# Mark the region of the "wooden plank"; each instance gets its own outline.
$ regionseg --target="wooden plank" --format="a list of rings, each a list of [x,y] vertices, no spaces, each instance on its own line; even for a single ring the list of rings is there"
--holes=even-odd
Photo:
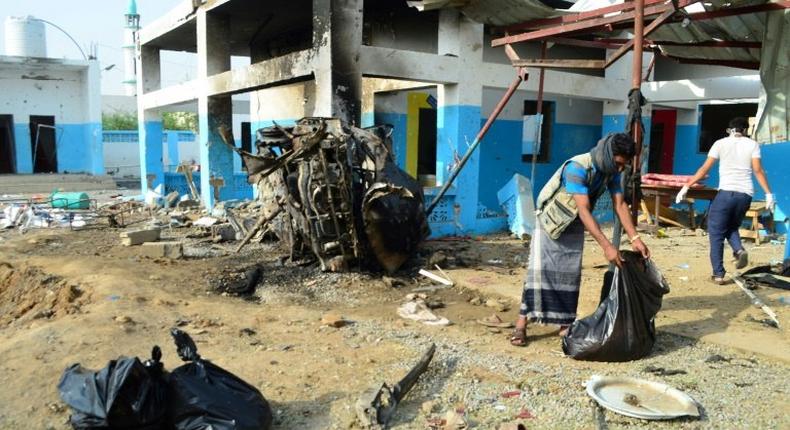
[[[575,68],[596,69],[600,69],[604,67],[604,60],[586,60],[564,59],[520,59],[512,62],[513,66],[520,67],[530,67],[553,68]]]

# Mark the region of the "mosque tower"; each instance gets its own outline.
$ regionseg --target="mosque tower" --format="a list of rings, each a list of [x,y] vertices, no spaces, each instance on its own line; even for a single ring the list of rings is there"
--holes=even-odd
[[[124,39],[122,48],[124,59],[124,78],[123,83],[126,96],[135,96],[137,93],[136,78],[137,74],[136,53],[136,47],[138,40],[138,34],[140,27],[140,16],[137,12],[136,0],[129,0],[128,8],[125,14]]]

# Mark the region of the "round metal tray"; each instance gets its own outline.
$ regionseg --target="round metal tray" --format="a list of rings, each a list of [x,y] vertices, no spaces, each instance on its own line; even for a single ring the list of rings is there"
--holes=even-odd
[[[686,416],[699,417],[700,413],[697,403],[688,395],[676,389],[661,383],[626,377],[609,377],[594,375],[586,384],[586,392],[603,407],[620,414],[631,417],[652,420],[666,420]]]

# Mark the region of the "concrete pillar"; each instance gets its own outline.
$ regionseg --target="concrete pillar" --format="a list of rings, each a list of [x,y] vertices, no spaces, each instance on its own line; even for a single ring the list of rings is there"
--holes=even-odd
[[[163,129],[160,111],[152,110],[146,110],[138,114],[138,141],[140,154],[141,182],[141,189],[144,194],[149,189],[153,189],[164,182],[163,145]]]
[[[104,164],[101,118],[101,86],[100,82],[101,78],[100,66],[98,60],[90,60],[88,68],[85,73],[85,78],[83,91],[87,106],[88,116],[84,130],[83,142],[89,147],[90,161],[89,172],[95,175],[105,175]]]
[[[200,177],[201,198],[206,208],[212,208],[218,199],[211,184],[211,178],[224,179],[226,189],[231,189],[233,182],[233,151],[223,144],[217,128],[222,125],[231,129],[232,125],[232,105],[231,96],[214,96],[210,97],[203,93],[198,96],[198,110],[200,157],[201,172]],[[200,8],[197,15],[197,32],[198,78],[204,78],[230,70],[230,29],[228,17],[210,13]],[[229,199],[229,193],[220,190],[219,199]]]
[[[161,114],[155,110],[144,110],[138,98],[138,136],[141,172],[141,189],[144,193],[160,184],[164,184],[163,151],[163,140]],[[160,53],[158,48],[142,45],[139,51],[140,78],[137,82],[139,95],[161,88],[161,78]]]
[[[354,125],[361,124],[362,77],[359,64],[360,48],[362,41],[363,11],[363,0],[313,0],[313,46],[319,51],[314,61],[315,89],[315,98],[314,115],[338,117]]]
[[[474,78],[478,75],[475,70],[482,62],[483,25],[475,23],[453,11],[442,11],[440,15],[440,23],[438,44],[440,52],[458,55],[461,68],[469,72],[461,74],[460,83],[449,85],[439,85],[438,90],[437,131],[437,164],[436,168],[437,184],[444,184],[452,170],[456,168],[456,161],[461,159],[480,130],[481,124],[482,85]],[[475,231],[477,222],[480,169],[480,147],[471,157],[455,181],[454,215],[461,233]],[[459,49],[461,46],[470,48]]]

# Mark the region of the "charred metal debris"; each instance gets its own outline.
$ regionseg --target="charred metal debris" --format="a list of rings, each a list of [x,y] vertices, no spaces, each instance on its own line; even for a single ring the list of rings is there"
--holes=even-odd
[[[396,165],[392,155],[391,126],[383,125],[363,129],[347,125],[334,118],[305,118],[288,127],[277,125],[257,130],[256,142],[257,154],[243,151],[228,143],[233,141],[227,129],[221,127],[220,132],[227,144],[240,154],[247,171],[249,183],[258,185],[258,198],[261,202],[259,222],[275,234],[294,259],[314,255],[320,262],[322,270],[343,271],[353,266],[394,272],[415,252],[418,246],[430,233],[424,207],[423,193],[419,183]]]

